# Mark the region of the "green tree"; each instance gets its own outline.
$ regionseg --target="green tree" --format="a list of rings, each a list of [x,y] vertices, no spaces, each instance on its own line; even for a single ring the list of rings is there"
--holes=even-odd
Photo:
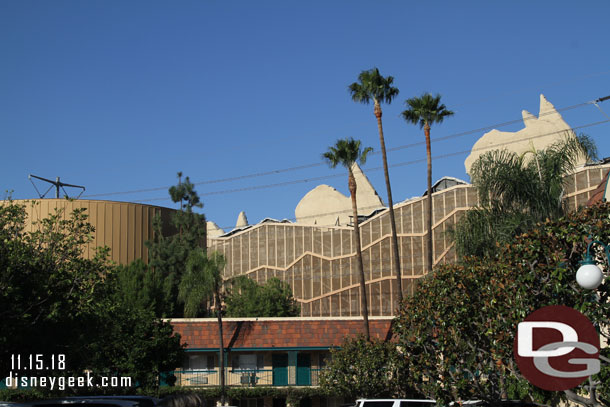
[[[601,407],[610,396],[608,383],[604,381],[610,373],[610,367],[607,363],[591,381],[595,389],[591,392],[586,383],[575,391],[547,392],[534,387],[519,373],[513,358],[513,345],[518,323],[535,310],[548,305],[564,305],[577,309],[597,324],[603,337],[610,338],[610,277],[595,293],[581,288],[575,283],[575,274],[586,250],[587,238],[610,242],[610,205],[604,204],[598,207],[587,208],[557,220],[547,220],[502,247],[496,259],[467,258],[462,264],[443,265],[419,281],[417,293],[405,302],[394,322],[395,333],[413,372],[411,384],[427,396],[443,401],[478,399],[493,401],[504,399],[522,399],[556,405],[559,398],[568,399],[590,407]],[[610,348],[606,347],[601,354],[607,358],[610,354]],[[579,398],[578,393],[587,395]]]
[[[260,285],[251,279],[245,276],[240,276],[233,281],[233,286],[231,291],[225,299],[226,307],[226,313],[228,317],[294,317],[300,315],[300,308],[294,299],[290,286],[277,278],[271,278],[264,285]]]
[[[178,300],[184,304],[184,314],[186,318],[200,316],[204,311],[207,303],[215,302],[219,339],[219,367],[221,394],[221,402],[224,406],[225,396],[224,351],[223,328],[222,317],[223,311],[222,306],[224,294],[224,286],[222,276],[222,270],[226,263],[225,259],[220,253],[214,252],[208,256],[202,248],[191,251],[187,263],[186,271],[183,276],[180,282],[179,289]]]
[[[174,333],[172,325],[159,319],[155,315],[152,309],[131,306],[126,303],[106,301],[106,310],[96,318],[98,328],[103,326],[103,332],[98,332],[96,338],[84,346],[91,357],[88,367],[95,374],[110,376],[115,376],[119,374],[124,377],[131,377],[132,385],[147,389],[154,389],[158,387],[160,375],[165,372],[171,371],[181,364],[185,356],[183,346],[180,342],[180,335]]]
[[[397,88],[392,86],[394,78],[391,76],[383,77],[380,73],[377,67],[373,69],[361,72],[358,78],[359,82],[352,83],[348,88],[353,101],[361,103],[368,104],[372,100],[374,104],[374,114],[377,120],[384,170],[384,174],[387,191],[392,237],[392,249],[395,260],[394,267],[397,280],[398,294],[398,302],[402,302],[402,282],[398,242],[392,195],[382,123],[382,110],[380,104],[381,102],[390,103],[398,95],[399,91]]]
[[[336,168],[337,165],[343,165],[348,171],[348,186],[350,193],[352,203],[354,232],[354,240],[356,243],[356,249],[358,270],[360,281],[360,289],[362,309],[361,312],[364,319],[365,336],[368,341],[370,337],[368,318],[368,303],[366,295],[366,287],[362,256],[360,235],[358,221],[358,213],[356,196],[357,188],[356,182],[352,168],[354,163],[358,162],[363,165],[369,152],[373,149],[370,147],[361,149],[361,141],[351,138],[337,140],[335,146],[329,147],[329,151],[323,154],[323,157],[332,168]]]
[[[3,321],[0,337],[1,378],[6,376],[10,354],[70,354],[70,368],[79,369],[86,365],[88,356],[79,350],[83,336],[94,331],[93,317],[99,309],[99,303],[105,293],[103,281],[113,271],[107,260],[107,250],[99,250],[93,258],[87,259],[83,254],[87,243],[91,241],[93,229],[86,221],[84,210],[77,210],[64,217],[63,212],[58,211],[51,216],[33,224],[33,232],[25,231],[26,217],[25,205],[9,201],[0,204],[0,317]]]
[[[117,289],[115,293],[116,298],[130,307],[140,309],[149,309],[153,311],[154,315],[159,316],[163,315],[167,302],[171,300],[171,287],[167,280],[163,279],[159,272],[152,269],[140,259],[138,259],[127,265],[121,265],[117,266],[116,279]]]
[[[330,394],[339,395],[352,399],[363,398],[398,398],[413,397],[415,393],[407,389],[405,385],[408,376],[406,359],[398,350],[395,343],[377,340],[369,341],[361,337],[346,337],[340,348],[331,350],[331,359],[320,375],[320,385],[322,389]]]
[[[433,236],[432,193],[432,170],[431,147],[430,133],[431,125],[437,123],[442,123],[445,117],[451,116],[455,113],[446,109],[445,105],[440,103],[441,95],[432,96],[428,92],[419,97],[407,99],[405,103],[409,109],[402,112],[402,116],[408,123],[419,124],[420,128],[423,128],[426,142],[427,164],[427,226],[428,230],[427,237],[427,271],[431,273],[434,262],[433,255],[433,245],[432,240]]]
[[[9,201],[0,205],[0,315],[3,320],[3,327],[0,331],[0,356],[4,362],[0,366],[0,376],[6,376],[10,354],[66,355],[66,375],[81,375],[84,370],[131,377],[142,386],[156,385],[157,372],[172,369],[182,361],[182,349],[179,336],[174,336],[171,325],[159,321],[141,298],[127,302],[128,293],[120,293],[119,275],[108,259],[108,249],[101,249],[89,260],[85,254],[86,247],[93,239],[94,228],[88,223],[85,211],[78,209],[67,215],[60,211],[34,224],[31,232],[25,231],[26,213],[24,206]]]
[[[506,243],[538,222],[547,218],[556,219],[566,212],[565,204],[562,199],[565,188],[566,175],[574,169],[581,157],[591,160],[597,155],[594,143],[585,135],[575,136],[569,132],[564,139],[556,142],[544,150],[534,150],[521,155],[505,150],[494,150],[481,155],[471,168],[471,179],[478,192],[479,205],[466,212],[457,224],[454,235],[458,255],[495,256],[498,252],[499,245]]]
[[[183,183],[179,172],[180,184],[171,187],[169,191],[172,201],[176,203],[180,202],[181,209],[172,214],[171,219],[172,231],[164,230],[164,223],[158,215],[153,221],[154,236],[152,241],[146,242],[149,252],[149,267],[155,273],[160,274],[157,278],[163,280],[163,304],[156,307],[163,312],[158,316],[169,317],[181,316],[180,311],[174,307],[177,302],[178,288],[190,254],[194,249],[205,248],[206,228],[206,221],[205,216],[193,210],[203,206],[188,176]]]

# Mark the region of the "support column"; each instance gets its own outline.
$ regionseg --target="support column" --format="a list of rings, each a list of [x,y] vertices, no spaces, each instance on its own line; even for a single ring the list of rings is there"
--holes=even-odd
[[[297,362],[297,359],[298,351],[289,351],[288,354],[288,384],[291,385],[296,385]]]

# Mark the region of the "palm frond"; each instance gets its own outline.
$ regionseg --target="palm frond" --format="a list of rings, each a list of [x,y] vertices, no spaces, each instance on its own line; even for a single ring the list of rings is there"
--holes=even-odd
[[[178,300],[184,304],[184,313],[185,317],[197,317],[204,313],[206,302],[210,300],[218,286],[222,280],[221,274],[226,262],[221,254],[214,252],[207,256],[203,249],[198,249],[190,252],[187,260],[186,269],[180,281],[178,293]]]
[[[369,103],[371,99],[381,102],[390,103],[398,95],[399,91],[397,88],[392,86],[394,80],[393,76],[383,77],[380,73],[377,67],[361,72],[358,77],[359,82],[352,83],[348,88],[354,102]]]
[[[447,109],[445,105],[440,102],[441,98],[440,93],[433,97],[430,93],[425,93],[419,97],[414,97],[406,100],[405,104],[408,108],[400,114],[408,122],[414,124],[419,124],[420,128],[424,127],[426,123],[429,125],[436,123],[442,123],[445,117],[451,116],[455,113]]]
[[[333,168],[340,164],[344,166],[345,168],[350,169],[355,162],[358,162],[363,165],[366,161],[367,156],[369,152],[373,151],[372,147],[361,148],[361,140],[356,140],[351,138],[337,140],[335,146],[330,146],[328,151],[322,154],[323,159]]]

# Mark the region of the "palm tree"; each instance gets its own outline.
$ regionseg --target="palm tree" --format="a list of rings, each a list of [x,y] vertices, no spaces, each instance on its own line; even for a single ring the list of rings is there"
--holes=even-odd
[[[224,356],[223,326],[222,319],[222,278],[221,271],[224,267],[226,263],[224,256],[215,251],[208,256],[202,248],[197,248],[189,253],[185,272],[179,284],[178,300],[184,303],[184,316],[188,318],[197,317],[204,313],[207,302],[215,302],[219,337],[219,370],[221,393],[221,404],[225,405],[225,379]]]
[[[370,339],[370,335],[368,317],[368,305],[366,293],[365,277],[364,273],[358,219],[358,213],[356,197],[357,186],[352,168],[354,163],[358,162],[362,165],[365,164],[367,155],[373,149],[369,147],[361,149],[361,141],[351,138],[337,140],[335,146],[329,147],[329,151],[323,154],[323,158],[327,161],[329,165],[333,168],[340,164],[348,169],[348,185],[352,203],[354,231],[354,239],[356,243],[356,249],[358,269],[360,280],[362,307],[361,312],[364,318],[365,337],[368,342]]]
[[[428,92],[419,97],[409,98],[405,103],[409,108],[401,113],[403,117],[407,122],[414,124],[419,124],[424,130],[427,154],[427,211],[428,215],[427,252],[427,272],[431,272],[433,264],[432,227],[433,222],[432,211],[432,171],[431,152],[430,129],[432,124],[443,122],[445,117],[453,115],[455,113],[446,109],[445,105],[440,103],[441,95],[432,96]]]
[[[592,140],[586,135],[577,136],[568,131],[563,139],[556,142],[543,150],[532,149],[521,155],[507,150],[492,150],[481,155],[471,167],[471,181],[477,189],[480,205],[466,212],[456,226],[454,236],[458,254],[485,257],[493,257],[498,251],[498,244],[508,243],[512,237],[523,232],[538,222],[563,216],[567,210],[563,199],[566,180],[565,176],[571,172],[583,157],[589,161],[597,157],[597,149]]]
[[[370,70],[361,72],[358,78],[359,82],[352,83],[348,88],[351,94],[353,101],[368,104],[372,99],[374,103],[374,113],[377,120],[384,171],[385,181],[387,190],[391,229],[392,233],[392,248],[395,260],[394,265],[398,288],[398,303],[402,302],[402,280],[396,226],[391,188],[388,167],[384,136],[382,124],[382,111],[380,105],[381,102],[390,103],[398,95],[399,90],[392,86],[394,78],[391,76],[385,77],[381,76],[379,71],[376,67]]]

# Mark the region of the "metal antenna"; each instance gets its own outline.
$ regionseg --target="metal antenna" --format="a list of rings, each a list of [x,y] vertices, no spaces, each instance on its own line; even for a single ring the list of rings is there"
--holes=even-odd
[[[85,187],[71,184],[64,183],[60,181],[60,177],[56,177],[56,180],[54,181],[41,177],[35,175],[29,174],[28,177],[34,187],[39,195],[40,200],[41,198],[42,200],[54,185],[56,190],[55,198],[59,199],[59,192],[60,188],[63,190],[66,197],[70,198],[64,187],[81,188],[82,190],[81,192],[75,199],[79,198],[85,190]],[[38,189],[32,180],[34,178],[53,184],[47,190],[44,194],[40,194]]]

